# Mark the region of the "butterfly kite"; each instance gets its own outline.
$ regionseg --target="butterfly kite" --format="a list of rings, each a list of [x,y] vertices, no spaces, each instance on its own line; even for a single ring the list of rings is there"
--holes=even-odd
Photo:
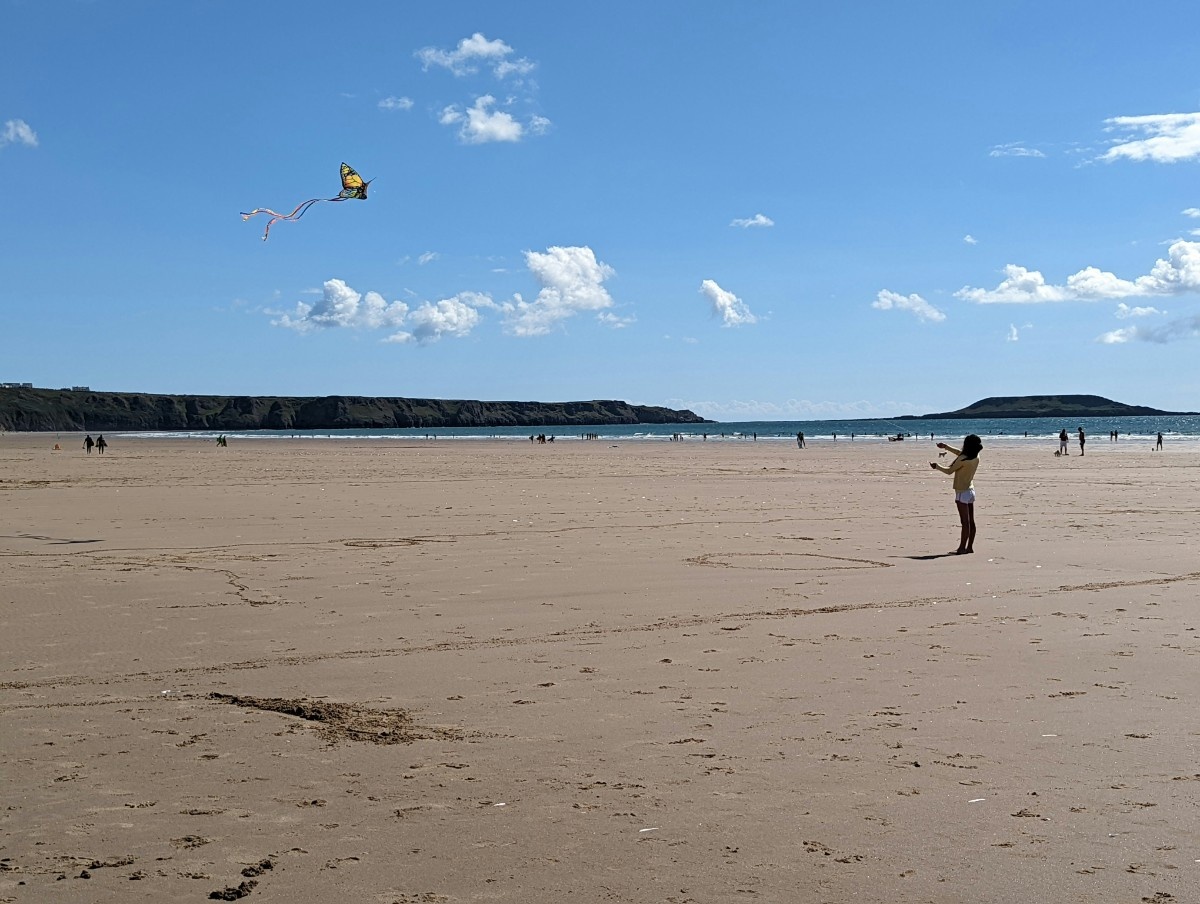
[[[261,213],[270,214],[272,218],[268,221],[262,239],[267,241],[271,226],[282,220],[299,220],[309,208],[320,201],[337,202],[353,199],[366,200],[368,187],[371,180],[364,181],[358,173],[343,161],[340,168],[342,191],[334,198],[316,198],[307,200],[298,205],[290,214],[281,214],[268,208],[259,208],[247,213],[240,213],[244,221],[255,215]]]

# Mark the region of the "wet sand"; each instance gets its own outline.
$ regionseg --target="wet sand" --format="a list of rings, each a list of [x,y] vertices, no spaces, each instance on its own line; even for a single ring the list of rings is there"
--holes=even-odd
[[[209,442],[112,437],[105,457],[83,455],[76,437],[0,435],[0,790],[0,902],[191,901],[548,902],[1189,902],[1200,887],[1200,724],[1194,697],[1200,649],[1200,465],[1184,452],[1094,441],[1086,457],[1054,458],[1053,445],[986,448],[977,479],[979,535],[974,556],[951,556],[959,534],[948,478],[928,468],[936,452],[925,442],[728,443],[234,441],[224,450]]]

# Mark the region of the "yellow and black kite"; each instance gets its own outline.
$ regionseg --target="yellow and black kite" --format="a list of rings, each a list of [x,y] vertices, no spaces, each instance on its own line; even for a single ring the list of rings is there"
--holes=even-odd
[[[281,214],[268,208],[258,208],[250,212],[240,213],[244,221],[259,213],[266,213],[272,215],[262,237],[265,242],[268,238],[270,227],[280,220],[295,221],[302,217],[312,205],[321,201],[336,202],[352,199],[366,200],[368,187],[371,180],[364,181],[352,167],[343,162],[340,168],[342,191],[334,198],[316,198],[307,200],[298,205],[290,214]]]

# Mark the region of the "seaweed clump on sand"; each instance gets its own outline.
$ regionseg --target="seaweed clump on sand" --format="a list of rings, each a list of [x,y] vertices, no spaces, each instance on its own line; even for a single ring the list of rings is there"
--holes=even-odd
[[[342,740],[363,741],[378,744],[407,744],[422,739],[453,736],[453,732],[443,729],[430,729],[415,725],[412,715],[403,709],[376,709],[360,705],[310,700],[299,698],[292,699],[234,695],[212,692],[208,698],[222,703],[292,716],[315,724],[320,735],[333,744]]]

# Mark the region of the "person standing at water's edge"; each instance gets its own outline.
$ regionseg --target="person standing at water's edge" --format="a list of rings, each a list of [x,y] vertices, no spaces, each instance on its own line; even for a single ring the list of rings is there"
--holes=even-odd
[[[1078,428],[1078,439],[1081,451],[1081,456],[1085,455],[1085,449],[1086,435],[1082,426]]]
[[[983,447],[980,436],[971,434],[964,438],[962,450],[956,449],[944,443],[938,443],[936,447],[955,454],[956,458],[949,466],[942,466],[934,462],[930,462],[931,468],[953,475],[953,487],[956,505],[960,519],[961,531],[960,544],[955,554],[973,554],[973,544],[976,533],[974,514],[975,492],[973,486],[973,478],[977,470],[979,462],[978,456]]]
[[[1065,428],[1060,431],[1059,438],[1059,454],[1065,456],[1069,453],[1068,444],[1069,440],[1067,432]]]

